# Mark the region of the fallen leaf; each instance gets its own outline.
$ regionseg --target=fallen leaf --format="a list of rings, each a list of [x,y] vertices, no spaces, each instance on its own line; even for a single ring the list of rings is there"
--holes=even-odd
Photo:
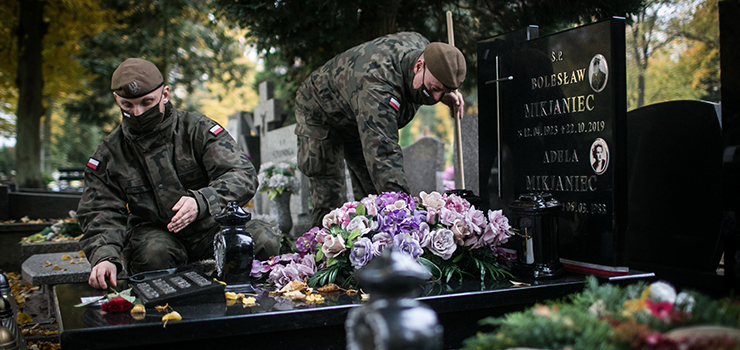
[[[71,260],[71,256],[68,254],[64,254],[61,258],[61,260],[65,261],[66,260]]]
[[[80,250],[79,252],[78,250],[78,255],[81,257],[86,257],[85,253],[83,252],[85,251]]]
[[[248,297],[243,299],[242,298],[242,302],[245,307],[252,307],[257,305],[256,300],[256,298],[252,297]]]
[[[319,288],[318,289],[319,292],[326,293],[332,292],[340,290],[339,286],[333,283],[329,284],[328,284]]]
[[[33,322],[33,318],[29,315],[25,313],[18,313],[16,317],[16,319],[17,323],[23,325],[23,324],[27,324]]]

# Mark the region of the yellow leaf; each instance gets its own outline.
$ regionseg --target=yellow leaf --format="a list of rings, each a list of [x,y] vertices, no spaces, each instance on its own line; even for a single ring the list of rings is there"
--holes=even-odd
[[[69,254],[64,254],[61,258],[61,260],[71,260],[71,258]]]
[[[162,321],[178,321],[182,319],[181,315],[177,312],[175,311],[173,311],[167,314],[162,317]]]
[[[237,298],[237,294],[233,292],[225,292],[225,296],[227,300],[236,300]]]
[[[17,323],[20,324],[25,324],[33,322],[33,318],[29,315],[25,313],[18,313],[16,319]]]
[[[85,253],[83,252],[85,251],[80,250],[78,253],[79,256],[82,257],[86,257]]]
[[[256,300],[256,298],[252,297],[248,297],[243,299],[242,298],[242,302],[245,307],[251,307],[257,305]]]

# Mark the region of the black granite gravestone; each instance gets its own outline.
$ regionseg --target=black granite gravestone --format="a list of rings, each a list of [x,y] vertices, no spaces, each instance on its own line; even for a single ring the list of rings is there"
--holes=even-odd
[[[719,105],[701,101],[672,101],[639,108],[628,113],[628,219],[626,256],[630,267],[654,270],[661,267],[698,270],[713,272],[717,267],[722,254],[721,235],[722,211],[722,160],[723,146]]]
[[[489,196],[489,203],[500,202],[506,208],[519,194],[531,192],[548,192],[564,206],[560,216],[560,256],[573,264],[597,265],[610,273],[626,273],[623,250],[626,221],[626,111],[624,18],[613,19],[576,28],[548,36],[526,40],[505,36],[492,38],[479,45],[479,55],[490,59],[479,60],[482,82],[496,84],[497,89],[480,90],[482,120],[495,120],[498,125],[498,142],[494,152],[498,150],[499,194]],[[481,124],[480,135],[491,134],[490,126]],[[481,144],[481,154],[493,154]],[[481,169],[486,160],[481,156]]]

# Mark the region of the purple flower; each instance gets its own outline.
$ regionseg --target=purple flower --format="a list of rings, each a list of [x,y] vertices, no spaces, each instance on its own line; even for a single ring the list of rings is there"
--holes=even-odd
[[[322,229],[315,227],[309,231],[305,233],[296,240],[296,248],[302,255],[307,253],[312,254],[316,253],[315,248],[317,244],[316,236]]]
[[[359,269],[364,266],[372,259],[373,255],[373,245],[371,240],[366,237],[362,237],[355,242],[350,254],[349,259],[351,263],[355,269]]]
[[[261,277],[266,272],[270,271],[271,267],[267,264],[255,259],[256,260],[253,260],[250,276],[257,278]]]
[[[414,239],[412,235],[408,233],[402,233],[395,236],[394,240],[394,244],[398,247],[400,251],[404,252],[416,259],[424,252],[419,243],[418,240]]]
[[[278,289],[291,281],[302,281],[305,279],[314,275],[316,271],[316,266],[313,256],[308,255],[302,258],[292,259],[298,254],[285,254],[293,256],[287,259],[291,262],[287,264],[277,264],[273,266],[268,279],[268,283],[274,283]]]
[[[386,207],[390,206],[394,208],[399,206],[398,201],[402,201],[407,209],[413,209],[416,207],[416,203],[414,199],[409,195],[405,193],[401,192],[384,192],[376,198],[376,202],[379,214],[384,211]]]

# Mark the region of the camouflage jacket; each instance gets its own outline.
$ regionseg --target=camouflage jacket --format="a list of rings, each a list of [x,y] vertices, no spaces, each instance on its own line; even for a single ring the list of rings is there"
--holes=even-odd
[[[420,105],[411,101],[410,86],[414,76],[413,66],[422,53],[429,41],[420,34],[411,32],[402,32],[381,37],[350,49],[333,58],[311,74],[303,83],[298,93],[312,98],[306,105],[296,107],[315,111],[307,117],[297,116],[296,134],[317,139],[330,137],[332,128],[338,134],[360,137],[366,162],[377,191],[397,190],[389,184],[401,181],[400,185],[408,191],[403,174],[402,150],[398,143],[398,130],[412,121]],[[302,103],[302,99],[297,97],[296,104]],[[310,118],[321,120],[304,120]]]
[[[93,266],[103,260],[109,260],[122,267],[120,258],[127,230],[134,226],[146,224],[164,229],[176,212],[170,210],[182,196],[192,195],[198,203],[199,213],[196,220],[175,235],[185,237],[201,233],[217,224],[213,217],[231,201],[237,201],[239,205],[244,205],[254,196],[258,183],[254,167],[231,136],[216,122],[198,113],[178,111],[168,102],[164,121],[152,132],[142,136],[132,135],[125,126],[119,126],[101,142],[88,162],[85,172],[85,188],[79,204],[77,215],[84,235],[79,243]]]

